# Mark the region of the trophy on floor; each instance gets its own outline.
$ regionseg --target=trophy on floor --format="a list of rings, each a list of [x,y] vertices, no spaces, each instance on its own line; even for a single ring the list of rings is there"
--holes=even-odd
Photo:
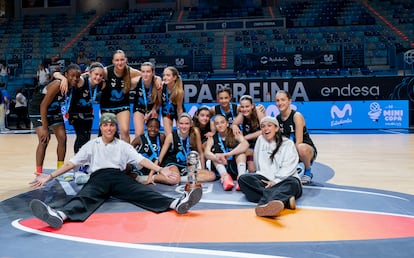
[[[186,170],[188,175],[187,176],[187,182],[185,186],[185,191],[189,192],[194,189],[197,188],[202,188],[201,184],[197,181],[197,169],[199,162],[199,156],[198,152],[194,151],[190,151],[192,152],[189,152],[186,158]]]

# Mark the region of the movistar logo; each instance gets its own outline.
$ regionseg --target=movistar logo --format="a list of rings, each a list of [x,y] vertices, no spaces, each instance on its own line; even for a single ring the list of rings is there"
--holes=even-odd
[[[111,100],[115,100],[115,101],[123,99],[123,91],[112,90],[111,93]]]
[[[349,104],[345,104],[343,108],[341,110],[337,105],[333,105],[331,108],[331,118],[334,119],[335,117],[340,118],[344,118],[347,113],[348,113],[348,116],[351,116],[352,114],[352,106]]]

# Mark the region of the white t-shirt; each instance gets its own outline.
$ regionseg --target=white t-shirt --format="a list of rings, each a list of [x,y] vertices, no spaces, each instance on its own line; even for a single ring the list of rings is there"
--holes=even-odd
[[[2,67],[0,70],[0,76],[7,76],[8,74],[8,68],[6,67]]]
[[[143,167],[138,164],[145,158],[140,154],[129,144],[117,138],[114,139],[111,143],[105,144],[100,136],[99,137],[91,140],[81,147],[78,153],[72,158],[69,160],[76,166],[80,166],[85,164],[89,164],[91,172],[94,172],[101,169],[108,168],[120,169],[122,171],[126,169],[126,165],[130,163],[136,165],[140,169]]]
[[[37,73],[38,78],[39,82],[40,85],[44,85],[48,83],[49,79],[48,74],[49,76],[49,71],[46,67],[44,70],[38,70]]]
[[[26,107],[27,105],[27,100],[25,96],[21,93],[18,93],[16,96],[16,102],[15,106],[16,108],[21,107]]]

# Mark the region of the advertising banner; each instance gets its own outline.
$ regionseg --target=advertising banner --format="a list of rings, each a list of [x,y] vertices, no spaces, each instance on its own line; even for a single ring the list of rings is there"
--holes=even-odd
[[[258,79],[226,80],[210,80],[184,81],[185,103],[209,103],[216,101],[217,92],[220,88],[227,87],[231,88],[233,95],[233,100],[237,102],[242,95],[249,95],[253,97],[255,102],[268,101],[274,101],[277,91],[282,90],[289,92],[292,96],[292,101],[331,101],[354,100],[366,100],[409,99],[408,94],[412,94],[414,80],[413,76],[401,77],[403,76],[388,76],[386,77],[367,77],[315,78],[296,78]]]
[[[409,121],[408,100],[372,100],[370,101],[343,101],[299,102],[293,102],[291,106],[293,110],[297,110],[303,114],[308,128],[311,129],[333,130],[340,129],[405,129],[409,128]],[[279,112],[275,104],[271,102],[261,102],[255,104],[262,104],[266,109],[266,114],[272,116],[277,116]],[[99,104],[94,104],[95,119],[93,125],[93,131],[98,131],[99,127],[99,119],[100,115],[99,108]],[[199,103],[188,103],[184,105],[189,114],[193,115],[201,104]],[[66,121],[66,127],[69,131],[73,129]],[[131,112],[131,131],[134,130],[132,121],[133,115]],[[206,106],[212,106],[216,103],[211,103]],[[66,113],[66,108],[62,111]]]
[[[339,68],[341,63],[341,53],[338,51],[297,51],[293,53],[282,52],[268,53],[263,53],[241,54],[235,55],[234,61],[235,59],[234,69],[235,71],[258,70],[267,70],[290,69],[320,69]]]
[[[299,102],[292,102],[291,108],[302,113],[305,119],[308,129],[322,129],[326,130],[331,129],[392,129],[403,128],[405,129],[409,127],[409,121],[408,100],[373,100],[371,101],[343,101]],[[255,105],[262,104],[266,109],[266,115],[272,116],[276,117],[279,113],[275,103],[270,102],[260,102]],[[194,114],[199,106],[199,104],[187,104],[186,109],[190,114]],[[212,106],[215,104],[209,104],[206,106]]]
[[[166,66],[173,66],[177,68],[181,72],[186,72],[193,71],[193,59],[192,55],[177,55],[175,56],[169,56],[145,57],[134,57],[130,58],[129,66],[130,65],[136,69],[140,69],[141,64],[145,62],[151,62],[155,67],[157,74],[161,74]]]

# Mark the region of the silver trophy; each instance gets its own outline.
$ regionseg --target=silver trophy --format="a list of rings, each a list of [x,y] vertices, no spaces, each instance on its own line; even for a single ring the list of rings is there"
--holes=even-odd
[[[197,169],[199,162],[199,156],[198,152],[194,151],[190,151],[187,155],[186,160],[187,181],[187,182],[185,186],[185,191],[189,192],[192,190],[196,188],[200,188],[201,186],[197,179]]]

